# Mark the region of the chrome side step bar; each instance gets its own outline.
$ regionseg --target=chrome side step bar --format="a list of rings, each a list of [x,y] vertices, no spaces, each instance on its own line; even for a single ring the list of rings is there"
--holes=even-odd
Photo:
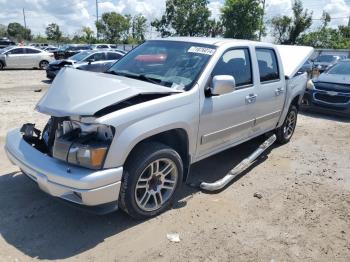
[[[223,178],[212,183],[201,182],[200,187],[202,189],[209,191],[215,191],[219,190],[223,188],[236,177],[254,163],[255,160],[268,148],[276,141],[276,136],[275,134],[270,137],[255,150],[250,156],[246,158],[242,161],[236,166],[224,177]]]

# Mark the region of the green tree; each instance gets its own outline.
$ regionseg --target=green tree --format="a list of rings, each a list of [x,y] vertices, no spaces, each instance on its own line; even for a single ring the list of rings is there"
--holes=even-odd
[[[295,0],[292,7],[293,15],[291,18],[286,16],[276,17],[271,20],[273,30],[273,34],[276,38],[277,43],[294,45],[305,31],[312,25],[312,12],[309,12],[308,9],[304,9],[301,0]]]
[[[209,18],[211,14],[208,8],[209,0],[166,0],[166,8],[165,12],[160,19],[153,20],[151,24],[157,31],[161,33],[162,37],[171,35],[188,36],[203,36],[208,35],[209,22]]]
[[[62,32],[60,30],[60,26],[55,23],[51,23],[46,27],[46,31],[45,31],[48,40],[52,40],[58,42],[61,40],[62,36]]]
[[[14,23],[10,23],[7,28],[7,32],[8,36],[13,38],[17,40],[18,41],[27,40],[31,40],[31,30],[29,29],[24,28],[22,25],[16,22],[12,22]]]
[[[225,0],[224,6],[222,7],[221,12],[222,23],[224,27],[224,36],[226,37],[242,39],[258,39],[258,31],[260,30],[262,21],[261,18],[263,14],[262,1],[260,0]]]
[[[124,16],[124,15],[114,12],[107,12],[109,13],[104,13],[101,18],[97,23],[96,21],[96,27],[100,35],[108,41],[112,43],[119,43],[127,39],[128,37],[128,33],[131,26],[131,21],[130,23],[131,17],[128,15]]]
[[[141,43],[144,42],[145,38],[145,35],[147,27],[147,20],[143,15],[139,14],[140,15],[135,15],[132,19],[132,37],[137,43]]]
[[[272,18],[271,22],[272,26],[272,34],[274,38],[275,38],[277,43],[284,43],[288,41],[289,39],[289,34],[291,26],[292,20],[293,19],[287,16],[283,16],[281,17],[276,17]]]
[[[84,37],[87,43],[91,43],[95,41],[94,35],[94,31],[89,27],[88,26],[84,26],[82,29],[82,31],[84,35]]]
[[[213,19],[209,21],[208,26],[208,32],[206,36],[215,37],[219,36],[223,34],[223,26],[221,21]]]
[[[7,31],[7,26],[0,24],[0,37],[7,37],[8,36]]]

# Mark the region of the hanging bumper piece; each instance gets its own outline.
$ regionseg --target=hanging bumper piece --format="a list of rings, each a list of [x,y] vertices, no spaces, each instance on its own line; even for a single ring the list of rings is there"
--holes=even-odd
[[[201,182],[200,187],[202,189],[209,191],[215,191],[219,190],[223,188],[236,177],[254,163],[255,160],[268,148],[276,141],[276,136],[275,134],[271,136],[254,151],[250,156],[246,158],[242,161],[236,166],[224,177],[223,178],[212,183]]]

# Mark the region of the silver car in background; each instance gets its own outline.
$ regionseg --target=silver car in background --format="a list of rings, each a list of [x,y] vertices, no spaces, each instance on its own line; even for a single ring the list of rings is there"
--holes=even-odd
[[[37,48],[26,46],[12,46],[0,50],[0,70],[7,68],[36,68],[45,69],[50,62],[54,60],[54,54],[41,50]]]

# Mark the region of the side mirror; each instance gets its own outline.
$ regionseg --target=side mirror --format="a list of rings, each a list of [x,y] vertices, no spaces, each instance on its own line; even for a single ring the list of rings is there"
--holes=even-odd
[[[88,64],[90,64],[95,61],[93,58],[88,58],[90,59],[87,59]]]
[[[229,93],[234,91],[235,89],[235,80],[233,76],[229,75],[217,75],[213,77],[212,82],[212,86],[210,89],[211,96],[212,95],[221,95]]]

